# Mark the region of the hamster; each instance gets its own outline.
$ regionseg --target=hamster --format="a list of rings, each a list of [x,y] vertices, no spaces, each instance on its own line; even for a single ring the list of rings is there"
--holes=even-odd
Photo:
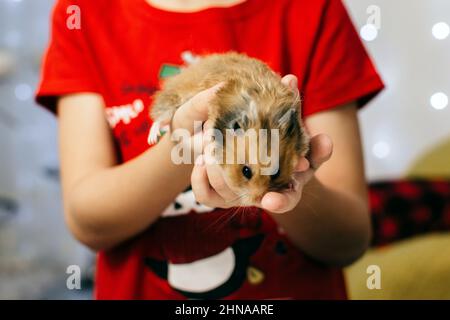
[[[232,140],[224,140],[216,143],[224,160],[227,151],[236,152],[236,146],[245,138],[245,162],[220,161],[226,183],[238,196],[243,204],[250,206],[260,202],[264,194],[270,191],[281,191],[294,187],[293,171],[300,156],[307,156],[309,149],[309,137],[300,118],[300,96],[281,82],[281,76],[277,74],[265,63],[257,59],[233,52],[228,53],[207,55],[200,58],[193,64],[185,68],[177,75],[167,79],[163,84],[162,89],[155,94],[153,104],[150,109],[150,115],[157,125],[158,131],[161,123],[168,124],[177,109],[196,94],[221,82],[224,83],[210,103],[209,116],[214,128],[226,136],[227,131],[236,132]],[[243,133],[250,129],[258,130],[263,129],[268,130],[266,143],[258,143],[264,140],[257,136],[258,148],[266,150],[270,155],[271,149],[270,129],[278,129],[278,146],[279,156],[277,169],[270,174],[262,174],[262,169],[268,165],[258,157],[257,161],[249,162],[249,149],[252,145]],[[238,157],[233,155],[234,161]]]

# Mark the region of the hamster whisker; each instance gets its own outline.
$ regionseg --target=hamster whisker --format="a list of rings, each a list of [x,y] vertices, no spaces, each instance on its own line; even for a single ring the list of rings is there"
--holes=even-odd
[[[234,209],[230,214],[226,214],[222,216],[226,219],[219,219],[213,224],[217,226],[216,230],[217,232],[220,228],[224,228],[238,213],[239,215],[239,209],[238,207],[234,207]]]
[[[240,204],[236,206],[231,208],[233,211],[228,214],[223,214],[217,217],[213,223],[206,227],[205,231],[217,226],[217,230],[223,227],[239,214],[242,216],[245,215],[246,211],[249,210],[249,207]],[[239,196],[234,200],[228,202],[230,202],[235,201],[249,195],[246,193]]]
[[[241,212],[239,212],[240,208],[239,207],[235,207],[235,209],[229,216],[224,223],[224,227],[227,224],[235,217]]]
[[[237,195],[239,196],[235,198],[230,200],[226,201],[226,203],[231,203],[239,200],[246,196],[248,196],[248,193],[243,193],[245,194]]]
[[[222,214],[218,216],[210,225],[205,228],[205,231],[207,231],[216,226],[220,226],[222,224],[219,222],[224,222],[226,217],[229,215],[227,214]],[[224,225],[223,223],[222,225]]]

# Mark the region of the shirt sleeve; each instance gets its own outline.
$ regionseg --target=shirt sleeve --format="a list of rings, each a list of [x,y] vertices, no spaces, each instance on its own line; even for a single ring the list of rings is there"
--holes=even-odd
[[[312,20],[311,25],[315,27],[308,35],[307,31],[303,39],[310,49],[303,57],[304,67],[297,72],[302,73],[299,86],[303,96],[303,115],[305,116],[356,101],[359,108],[364,105],[383,89],[384,85],[373,64],[352,22],[348,13],[341,0],[325,0],[314,2],[321,4],[316,8],[301,8],[312,13],[318,20]],[[305,22],[297,27],[305,26]],[[305,44],[300,42],[300,46]]]
[[[36,95],[36,102],[55,114],[56,108],[57,98],[62,95],[80,92],[91,92],[98,93],[99,89],[95,65],[89,44],[86,35],[87,29],[84,23],[83,14],[87,11],[80,7],[81,2],[77,2],[80,12],[81,29],[68,28],[67,22],[73,11],[67,9],[72,5],[74,1],[64,0],[58,0],[53,10],[52,17],[50,42],[44,57],[41,74],[40,84],[39,84]]]

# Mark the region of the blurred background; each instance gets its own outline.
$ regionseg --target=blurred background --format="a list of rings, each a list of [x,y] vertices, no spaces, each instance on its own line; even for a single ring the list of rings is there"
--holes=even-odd
[[[370,186],[375,235],[372,249],[358,262],[345,270],[351,299],[450,299],[450,132],[450,107],[447,102],[450,91],[450,0],[344,0],[356,26],[387,86],[386,90],[360,113],[368,182]],[[91,299],[93,254],[72,239],[63,223],[59,177],[56,119],[48,112],[35,105],[33,98],[38,79],[41,59],[48,40],[49,16],[54,0],[0,0],[0,299]],[[66,289],[67,267],[76,264],[83,270],[82,290],[70,290]],[[371,265],[380,266],[382,289],[370,290],[366,287],[367,269]]]

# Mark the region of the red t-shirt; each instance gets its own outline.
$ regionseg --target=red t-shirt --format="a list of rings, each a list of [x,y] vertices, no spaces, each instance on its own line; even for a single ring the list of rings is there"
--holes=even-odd
[[[383,86],[340,0],[252,0],[227,8],[212,8],[192,13],[176,13],[154,8],[142,0],[59,0],[54,10],[51,42],[46,57],[36,101],[54,111],[57,96],[77,92],[94,92],[103,95],[106,107],[105,112],[118,147],[121,161],[127,162],[149,148],[146,140],[151,122],[148,115],[153,93],[158,89],[161,79],[177,73],[179,67],[190,62],[198,55],[215,52],[238,51],[263,60],[282,75],[292,73],[299,77],[299,87],[303,97],[303,116],[309,115],[357,100],[362,105],[381,90]],[[112,250],[98,253],[96,297],[100,299],[184,299],[188,298],[263,299],[336,299],[347,298],[342,270],[324,266],[307,257],[293,245],[267,213],[254,209],[233,216],[236,210],[211,210],[196,203],[191,190],[186,189],[164,213],[160,219],[141,234]],[[72,4],[79,5],[81,16],[81,29],[69,29],[66,23],[73,11],[66,9]]]

